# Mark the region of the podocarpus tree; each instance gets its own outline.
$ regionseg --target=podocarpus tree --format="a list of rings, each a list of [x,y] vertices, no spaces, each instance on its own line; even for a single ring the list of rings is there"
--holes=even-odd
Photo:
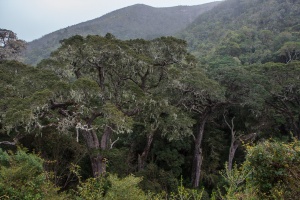
[[[169,84],[169,69],[181,64],[187,54],[185,42],[174,38],[161,38],[150,41],[140,40],[121,41],[108,34],[104,37],[98,36],[89,36],[84,38],[80,36],[75,36],[63,41],[61,46],[57,51],[53,53],[51,58],[40,63],[39,67],[50,69],[57,73],[62,79],[67,81],[73,86],[63,99],[53,99],[50,104],[50,108],[60,114],[60,129],[63,131],[77,131],[77,137],[81,133],[86,143],[88,149],[93,171],[93,175],[97,176],[105,172],[106,163],[101,150],[106,150],[112,147],[110,140],[112,133],[120,133],[131,132],[133,121],[133,117],[143,117],[143,112],[146,112],[150,120],[136,120],[144,122],[143,126],[149,137],[140,163],[145,163],[150,146],[153,138],[153,134],[152,130],[156,130],[164,124],[158,121],[171,124],[169,127],[177,127],[170,119],[161,117],[167,109],[162,110],[158,110],[156,106],[163,107],[168,107],[168,98],[161,95],[164,89]],[[185,123],[184,126],[188,127],[190,123]],[[175,113],[176,109],[168,109]],[[97,138],[101,135],[101,139]]]

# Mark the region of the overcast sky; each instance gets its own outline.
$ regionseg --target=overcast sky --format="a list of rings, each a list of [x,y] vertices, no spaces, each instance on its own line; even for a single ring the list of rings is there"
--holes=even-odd
[[[126,0],[59,0],[0,0],[0,28],[8,29],[17,33],[18,38],[23,40],[30,41],[37,39],[51,32],[76,24],[99,17],[114,10],[139,3],[149,5],[155,7],[168,7],[180,5],[198,5],[215,1],[217,0]]]

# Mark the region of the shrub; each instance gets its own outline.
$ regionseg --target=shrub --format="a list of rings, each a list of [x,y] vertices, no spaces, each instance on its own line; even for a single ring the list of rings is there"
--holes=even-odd
[[[251,170],[252,172],[247,179],[247,186],[251,187],[256,189],[258,197],[262,199],[292,199],[297,196],[300,196],[300,187],[299,189],[300,181],[300,141],[295,141],[291,143],[273,142],[267,141],[252,147],[248,148],[248,151],[244,165],[245,170]]]
[[[236,166],[232,171],[227,170],[222,174],[229,186],[225,187],[227,194],[221,198],[224,199],[293,199],[297,196],[300,196],[300,187],[299,189],[300,181],[300,142],[296,141],[289,143],[266,141],[255,146],[247,146],[247,152],[246,159],[241,168],[239,170]]]
[[[57,193],[58,189],[47,179],[47,173],[43,169],[43,160],[38,156],[34,154],[30,154],[23,150],[19,150],[15,153],[10,152],[8,153],[4,151],[0,147],[0,199],[22,199],[26,200],[41,199],[65,199],[66,197],[62,192],[59,196]]]

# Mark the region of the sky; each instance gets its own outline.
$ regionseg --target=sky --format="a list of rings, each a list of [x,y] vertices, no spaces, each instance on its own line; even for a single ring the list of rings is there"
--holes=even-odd
[[[215,1],[217,0],[104,0],[29,0],[0,0],[0,28],[11,30],[16,33],[18,38],[29,42],[42,36],[60,29],[76,24],[100,17],[103,15],[118,9],[139,3],[155,7],[170,7],[180,5],[198,5]]]

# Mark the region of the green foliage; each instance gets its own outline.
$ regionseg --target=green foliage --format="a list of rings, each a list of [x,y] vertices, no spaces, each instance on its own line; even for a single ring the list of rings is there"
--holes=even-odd
[[[157,165],[158,166],[166,171],[170,171],[175,176],[173,177],[179,178],[184,172],[183,168],[184,164],[188,161],[188,157],[184,156],[183,152],[187,152],[190,150],[191,146],[191,142],[188,137],[185,137],[181,140],[174,140],[170,141],[166,139],[162,138],[157,139],[153,144],[152,155],[156,158],[153,160]]]
[[[169,199],[172,200],[185,200],[189,199],[194,200],[201,200],[203,196],[204,189],[200,190],[190,189],[185,188],[182,183],[182,179],[176,193],[171,193]]]
[[[142,200],[146,199],[146,197],[143,191],[139,188],[138,189],[138,185],[142,179],[137,177],[135,177],[132,175],[130,175],[122,179],[120,179],[115,175],[110,175],[108,178],[109,183],[110,181],[111,186],[108,190],[107,194],[105,195],[106,199],[118,200],[127,199],[138,200]]]
[[[83,161],[86,156],[86,149],[84,145],[77,142],[71,135],[65,134],[61,134],[53,128],[48,128],[47,130],[43,130],[41,135],[36,136],[33,134],[28,135],[23,139],[26,141],[21,143],[28,148],[33,149],[37,152],[41,152],[45,161],[44,163],[44,167],[50,174],[49,179],[57,186],[61,187],[61,190],[67,190],[65,189],[75,188],[78,181],[76,174],[72,170],[74,165],[78,165],[82,168],[81,172],[81,176],[86,177],[88,172],[86,172],[85,167],[89,164]]]
[[[210,77],[212,77],[216,80],[223,86],[225,87],[226,91],[226,98],[230,101],[236,103],[250,106],[260,108],[264,106],[264,102],[266,97],[266,91],[263,85],[265,80],[262,74],[252,72],[245,67],[237,66],[233,67],[233,66],[220,66],[214,69],[210,69]],[[258,84],[260,82],[263,84]]]
[[[1,83],[4,87],[3,88],[2,98],[0,102],[0,111],[3,125],[2,127],[3,131],[10,132],[14,128],[21,126],[28,132],[35,126],[32,125],[36,123],[38,117],[46,108],[50,98],[54,96],[53,90],[61,83],[54,74],[45,70],[38,70],[15,61],[4,61],[0,63],[1,72],[0,77]]]
[[[247,185],[256,189],[259,198],[270,199],[277,199],[281,198],[286,199],[292,198],[299,195],[300,191],[298,186],[300,182],[300,172],[298,167],[300,163],[300,145],[299,141],[295,141],[291,143],[273,142],[267,141],[254,147],[249,147],[248,152],[244,166],[245,170],[252,170],[251,175],[247,179]]]
[[[178,179],[174,176],[172,172],[163,170],[163,169],[158,168],[158,166],[153,163],[151,163],[146,166],[146,168],[136,173],[136,175],[143,178],[142,182],[140,184],[141,188],[145,191],[150,191],[155,193],[159,193],[160,192],[165,191],[168,193],[173,192],[171,191],[176,191],[178,183]]]
[[[236,164],[234,166],[232,170],[228,170],[227,163],[225,165],[225,170],[220,172],[222,176],[225,180],[228,185],[225,185],[224,188],[226,192],[226,195],[223,196],[219,189],[219,195],[220,195],[222,199],[230,199],[235,200],[243,198],[247,199],[249,199],[244,197],[248,196],[242,193],[249,193],[247,192],[249,191],[245,192],[242,190],[246,188],[243,187],[243,183],[244,185],[246,180],[247,179],[252,171],[250,169],[250,171],[246,169],[239,169]]]
[[[300,42],[296,42],[294,41],[292,42],[291,41],[284,43],[284,44],[278,51],[279,56],[282,56],[286,58],[286,63],[288,63],[292,61],[293,60],[297,60],[299,58],[300,54]]]
[[[123,147],[124,143],[121,147],[117,148],[113,148],[108,151],[103,152],[108,160],[107,164],[107,168],[109,172],[113,174],[117,174],[120,177],[124,177],[131,173],[135,172],[136,168],[135,163],[132,161],[135,160],[135,157],[128,147]],[[118,135],[118,139],[114,140],[121,143],[123,139],[122,135]],[[127,141],[132,143],[132,140]]]
[[[98,200],[105,199],[104,196],[104,191],[105,179],[102,177],[98,177],[100,178],[90,178],[86,180],[85,181],[85,182],[79,184],[78,186],[78,190],[77,192],[79,197],[81,197],[78,199],[91,200]]]
[[[291,136],[300,137],[299,98],[300,94],[299,47],[299,2],[294,0],[285,1],[281,0],[228,0],[220,3],[213,11],[202,15],[180,35],[189,42],[171,37],[163,37],[151,40],[137,39],[123,41],[114,36],[114,28],[105,36],[84,36],[96,30],[98,35],[100,26],[87,27],[82,33],[76,25],[49,35],[44,38],[50,42],[44,46],[39,40],[32,43],[43,49],[38,51],[29,47],[28,51],[41,55],[31,59],[38,59],[58,46],[49,47],[61,39],[61,46],[35,68],[13,61],[0,61],[0,145],[20,144],[40,152],[45,160],[44,167],[51,172],[45,174],[41,164],[43,160],[27,158],[23,160],[18,157],[34,156],[1,153],[0,174],[9,178],[3,178],[10,184],[0,184],[6,191],[3,195],[0,187],[0,198],[5,198],[9,195],[28,195],[28,199],[42,199],[42,191],[56,191],[49,179],[63,190],[78,187],[76,199],[123,199],[125,194],[127,199],[197,199],[206,199],[204,191],[192,191],[182,186],[190,181],[193,155],[201,165],[197,170],[201,183],[211,195],[211,199],[289,199],[299,195],[299,143],[265,142],[248,148],[245,162],[239,167],[219,173],[227,159],[231,133],[235,133],[237,146],[241,135],[255,134],[262,141],[272,135],[291,142]],[[134,38],[140,35],[155,38],[149,29],[156,26],[140,22],[144,21],[135,15],[143,10],[145,16],[159,18],[161,10],[167,13],[166,9],[158,10],[138,5],[115,12],[113,18],[103,17],[106,25],[102,30],[115,25],[106,23],[116,20],[123,38]],[[194,19],[199,13],[199,7],[179,7],[170,9],[181,19],[168,24],[180,24],[187,14]],[[243,148],[239,148],[234,159],[239,164],[245,159]],[[119,175],[112,175],[89,178],[93,169],[99,170],[94,175],[114,173]],[[140,25],[124,26],[131,18],[138,19]],[[225,125],[223,115],[232,120],[232,130]],[[77,165],[85,169],[79,174],[71,168]],[[161,26],[154,31],[164,32],[172,29]],[[226,184],[217,194],[216,186],[221,186],[225,180]],[[184,178],[178,188],[178,179],[181,174]],[[140,188],[151,191],[147,197]],[[132,173],[144,179],[127,176]],[[82,183],[81,176],[88,179]],[[126,32],[126,27],[135,33]],[[187,52],[188,45],[193,54]],[[170,18],[154,22],[168,21]],[[63,37],[74,35],[68,39]],[[97,20],[90,23],[97,24]]]
[[[117,129],[115,131],[118,133],[130,133],[133,124],[133,120],[132,118],[127,116],[122,112],[113,104],[108,102],[104,106],[103,111],[105,118],[106,123],[108,124],[112,124],[116,125]]]
[[[299,7],[300,5],[298,1],[276,1],[268,0],[264,1],[254,0],[243,1],[237,0],[228,0],[221,3],[212,10],[201,15],[183,31],[177,35],[181,38],[187,40],[190,49],[199,59],[211,62],[218,56],[230,56],[238,59],[243,64],[263,63],[277,60],[283,62],[287,62],[292,59],[299,59],[298,53],[293,53],[298,51],[295,45],[298,41],[299,30],[296,27],[300,20],[293,17],[299,16]],[[284,44],[287,42],[293,43],[288,48]],[[279,57],[283,55],[283,59]],[[295,49],[297,51],[290,51]]]
[[[62,192],[59,196],[57,193],[58,189],[47,179],[48,174],[43,170],[43,160],[36,155],[27,153],[23,150],[18,150],[15,154],[11,152],[7,153],[0,149],[0,198],[3,199],[53,199],[63,199],[66,197]]]
[[[83,182],[78,186],[78,192],[79,199],[92,200],[104,199],[111,200],[119,200],[128,199],[137,200],[142,199],[140,200],[146,199],[146,195],[138,186],[142,178],[135,177],[131,175],[121,179],[114,175],[110,174],[107,178],[103,177],[94,178],[90,178]]]
[[[231,171],[227,171],[222,174],[226,181],[228,182],[229,186],[225,188],[227,192],[225,199],[292,199],[300,194],[299,186],[300,174],[299,168],[300,158],[300,143],[296,139],[294,142],[286,143],[275,141],[266,141],[254,146],[248,146],[246,159],[240,170],[236,167]]]
[[[204,189],[200,190],[190,189],[184,187],[182,183],[182,178],[179,186],[178,184],[177,190],[173,192],[171,192],[168,196],[168,194],[164,192],[158,193],[155,194],[155,193],[148,192],[147,197],[147,199],[152,200],[160,200],[164,199],[173,200],[199,200],[204,199]]]
[[[264,98],[264,100],[266,103],[265,107],[269,108],[269,112],[270,111],[277,114],[271,114],[274,119],[286,127],[284,131],[288,133],[292,132],[295,137],[300,138],[299,119],[299,107],[298,100],[300,84],[299,77],[300,73],[299,68],[299,61],[294,61],[287,64],[279,63],[267,63],[263,65],[254,66],[252,70],[253,71],[263,77],[257,81],[264,89],[266,92]]]

